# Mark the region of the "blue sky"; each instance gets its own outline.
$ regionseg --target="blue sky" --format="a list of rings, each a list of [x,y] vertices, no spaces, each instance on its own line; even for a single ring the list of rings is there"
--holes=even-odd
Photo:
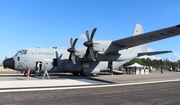
[[[83,46],[85,30],[88,29],[91,31],[94,27],[98,28],[95,35],[95,39],[102,40],[115,40],[131,36],[136,23],[142,24],[145,32],[147,32],[180,24],[180,4],[179,0],[0,0],[0,64],[4,59],[6,57],[11,57],[19,50],[23,48],[40,47],[48,47],[55,46],[59,48],[69,48],[69,38],[79,38],[77,43],[77,47]],[[180,48],[178,48],[180,36],[174,37],[146,44],[151,51],[170,50],[174,52],[172,53],[159,55],[157,56],[152,56],[155,58],[168,58],[173,61],[180,59]]]

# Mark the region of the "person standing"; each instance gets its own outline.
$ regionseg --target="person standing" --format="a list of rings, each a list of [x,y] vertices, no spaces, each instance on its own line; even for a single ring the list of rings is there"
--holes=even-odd
[[[161,72],[163,75],[164,71],[164,68],[162,66],[161,68]]]
[[[48,72],[45,65],[44,66],[44,70],[43,68],[44,73],[43,74],[43,78],[41,79],[43,79],[47,76],[48,79],[50,79]]]
[[[135,75],[136,73],[137,67],[135,65]]]
[[[170,71],[172,72],[172,67],[170,67]]]
[[[152,73],[152,67],[149,67],[149,72]]]
[[[27,80],[31,79],[30,78],[30,68],[28,64],[27,66]]]
[[[40,70],[40,66],[41,62],[37,62],[37,70],[38,74]]]
[[[131,70],[132,68],[130,66],[128,71],[130,75],[131,74]]]
[[[144,66],[144,74],[146,70],[146,66]]]
[[[127,66],[125,66],[124,74],[127,74]]]

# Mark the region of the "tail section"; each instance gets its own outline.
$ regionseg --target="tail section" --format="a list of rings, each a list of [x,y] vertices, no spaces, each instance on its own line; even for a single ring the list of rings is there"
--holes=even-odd
[[[138,53],[137,57],[143,56],[146,55],[150,56],[153,55],[162,54],[166,53],[170,53],[173,52],[169,50],[167,51],[163,51],[149,52],[148,51],[146,44],[142,44],[144,45],[140,45],[132,48],[132,50],[137,52]],[[141,34],[145,33],[144,32],[143,28],[140,24],[136,24],[133,34],[133,36]]]
[[[142,44],[144,45],[140,45],[132,48],[133,51],[138,52],[148,52],[148,50],[146,44]],[[144,32],[142,25],[138,24],[136,24],[133,34],[133,36],[140,35],[138,34],[143,34]]]
[[[138,35],[144,33],[144,31],[142,25],[138,24],[136,24],[133,34],[133,36]]]

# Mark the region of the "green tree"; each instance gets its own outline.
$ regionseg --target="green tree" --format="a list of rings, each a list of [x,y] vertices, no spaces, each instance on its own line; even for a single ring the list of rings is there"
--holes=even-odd
[[[174,66],[176,67],[180,67],[180,62],[176,61],[178,62],[173,62],[171,61],[167,58],[163,59],[165,60],[160,59],[158,60],[156,59],[152,60],[149,58],[135,58],[133,59],[125,64],[123,64],[127,66],[132,64],[135,63],[135,62],[145,66],[152,66],[153,68],[157,68],[157,69],[161,67],[167,68],[167,69]]]

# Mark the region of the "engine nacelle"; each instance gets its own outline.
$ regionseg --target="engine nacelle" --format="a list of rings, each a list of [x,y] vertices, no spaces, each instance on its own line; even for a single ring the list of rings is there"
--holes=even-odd
[[[107,41],[101,40],[97,40],[99,41],[94,41],[95,44],[93,44],[94,51],[99,53],[100,55],[100,53],[103,54],[104,54],[104,52],[108,49],[109,49],[110,44],[112,46],[110,48],[114,49],[115,45],[114,47],[111,43],[113,42],[111,41],[109,41],[105,40]],[[96,43],[97,43],[97,44],[96,45]]]

